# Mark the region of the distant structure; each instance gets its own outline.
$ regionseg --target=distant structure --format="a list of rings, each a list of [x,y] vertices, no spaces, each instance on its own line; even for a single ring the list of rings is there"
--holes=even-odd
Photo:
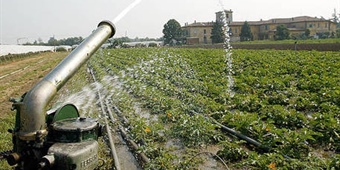
[[[225,10],[224,12],[226,16],[226,20],[229,25],[232,21],[233,23],[233,11],[231,10]],[[216,21],[219,22],[223,22],[223,11],[220,11],[215,13],[216,15]]]
[[[284,25],[289,29],[291,37],[298,37],[305,33],[307,29],[310,31],[310,35],[318,39],[318,34],[329,34],[327,35],[335,34],[336,30],[336,23],[332,21],[321,18],[305,16],[297,16],[299,17],[285,18],[279,18],[267,20],[253,21],[247,21],[250,26],[253,35],[254,40],[275,40],[276,27],[280,25]],[[195,22],[191,24],[186,23],[182,28],[184,31],[184,35],[186,39],[186,44],[208,44],[212,43],[211,36],[212,29],[214,22]],[[228,24],[230,28],[231,37],[231,41],[240,41],[240,37],[241,29],[245,21],[233,21],[233,10],[225,10],[226,17]],[[216,22],[222,22],[222,17],[223,13],[223,11],[216,12]]]
[[[182,27],[184,33],[183,33],[186,40],[186,44],[190,44],[188,45],[195,44],[211,44],[212,42],[211,38],[211,34],[214,22],[195,22],[191,24],[186,23],[185,26]]]

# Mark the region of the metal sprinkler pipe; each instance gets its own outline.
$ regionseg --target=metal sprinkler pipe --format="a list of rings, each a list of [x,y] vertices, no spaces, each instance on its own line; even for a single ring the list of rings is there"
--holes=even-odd
[[[41,139],[47,135],[46,124],[46,109],[49,103],[53,98],[59,90],[80,68],[97,50],[108,38],[112,37],[115,33],[115,26],[109,21],[103,21],[98,24],[97,29],[87,38],[74,50],[64,59],[47,75],[30,90],[24,97],[23,102],[17,104],[19,109],[20,115],[17,121],[20,126],[18,130],[17,135],[21,140],[29,141],[33,141],[39,138]]]

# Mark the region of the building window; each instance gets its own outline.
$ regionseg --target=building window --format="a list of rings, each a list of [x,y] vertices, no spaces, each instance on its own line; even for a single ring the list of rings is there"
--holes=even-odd
[[[268,25],[265,25],[265,30],[268,30]]]
[[[320,28],[320,23],[318,23],[318,28]]]
[[[235,29],[235,33],[238,33],[238,29],[236,27]]]
[[[328,26],[327,22],[326,24],[325,22],[325,28],[329,27]]]
[[[204,29],[204,34],[206,34],[206,29]]]
[[[229,18],[229,14],[226,14],[226,18]]]
[[[309,28],[312,28],[313,26],[313,24],[309,24]]]

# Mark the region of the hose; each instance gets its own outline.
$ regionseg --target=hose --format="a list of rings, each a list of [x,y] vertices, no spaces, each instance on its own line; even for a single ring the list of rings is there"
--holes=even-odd
[[[266,152],[270,152],[271,150],[272,149],[268,147],[253,139],[238,132],[226,126],[225,126],[218,122],[214,119],[208,116],[204,116],[207,120],[211,120],[211,121],[222,129],[231,134],[239,138],[244,140],[249,143],[257,147],[263,151]],[[293,159],[287,155],[283,154],[282,155],[283,157],[287,159]]]
[[[223,125],[214,119],[212,117],[203,115],[204,118],[208,120],[210,120],[220,128],[229,133],[243,140],[244,140],[250,144],[254,145],[254,146],[258,147],[262,150],[266,152],[268,152],[271,150],[268,147],[263,145],[259,142],[254,139],[251,138],[236,131],[235,130],[224,125]],[[196,114],[198,114],[198,113],[194,111],[190,111]]]
[[[269,148],[268,147],[263,145],[259,142],[253,139],[238,132],[233,129],[229,128],[230,127],[225,126],[218,122],[214,119],[210,117],[205,117],[209,119],[215,124],[227,132],[239,138],[244,140],[249,143],[255,146],[260,148],[262,150],[266,152],[267,152],[271,149]]]
[[[109,125],[109,123],[105,115],[103,116],[104,118],[106,130],[108,134],[109,144],[109,148],[110,146],[112,156],[114,160],[114,166],[115,166],[117,170],[121,170],[120,164],[118,158],[118,157],[115,146],[113,140],[111,132]],[[104,100],[103,99],[99,91],[97,91],[97,93],[99,100],[101,108],[103,114],[107,112],[105,110],[104,108],[104,104],[102,100]],[[94,74],[92,69],[90,68],[89,67],[90,73],[92,77],[95,82],[97,81]],[[112,114],[109,114],[111,119],[113,120]]]
[[[123,138],[127,141],[134,151],[137,151],[138,149],[138,145],[132,140],[130,138],[127,133],[122,126],[119,126],[119,129],[121,133]],[[148,163],[150,162],[149,158],[144,154],[146,153],[140,152],[138,153],[141,159],[144,163]]]

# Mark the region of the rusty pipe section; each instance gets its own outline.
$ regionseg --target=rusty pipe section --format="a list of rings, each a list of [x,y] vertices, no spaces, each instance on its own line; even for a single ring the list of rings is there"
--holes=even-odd
[[[108,38],[112,37],[115,33],[115,28],[113,24],[109,21],[103,21],[98,24],[98,28],[64,59],[47,75],[30,90],[24,97],[23,101],[20,105],[20,127],[18,133],[18,137],[22,140],[31,141],[36,140],[43,137],[47,135],[46,124],[46,115],[47,107],[50,101],[51,101],[58,91],[80,68],[97,50]]]

